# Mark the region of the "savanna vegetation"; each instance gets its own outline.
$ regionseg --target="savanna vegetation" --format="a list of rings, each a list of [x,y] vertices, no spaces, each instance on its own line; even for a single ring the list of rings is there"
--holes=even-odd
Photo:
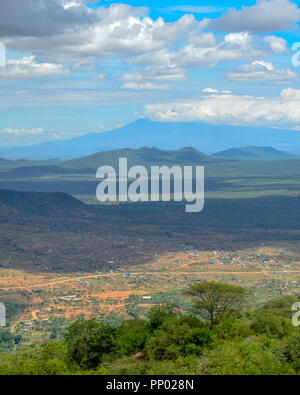
[[[195,313],[177,312],[172,306],[162,305],[153,307],[146,319],[137,319],[126,320],[118,326],[112,326],[95,319],[89,320],[81,319],[71,324],[66,330],[62,341],[53,340],[27,346],[15,347],[19,340],[15,338],[6,331],[0,332],[0,375],[146,375],[161,374],[174,375],[178,374],[217,375],[231,374],[236,375],[296,375],[300,373],[300,329],[292,325],[292,313],[291,306],[300,299],[294,296],[284,296],[270,301],[255,309],[248,304],[248,294],[246,290],[238,286],[221,283],[207,282],[194,283],[184,292],[192,298]]]

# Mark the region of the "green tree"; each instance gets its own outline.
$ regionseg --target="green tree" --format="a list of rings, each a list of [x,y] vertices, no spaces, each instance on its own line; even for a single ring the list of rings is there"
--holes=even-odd
[[[2,354],[0,362],[0,375],[64,375],[70,373],[66,361],[65,344],[58,342],[47,342],[43,343],[37,344],[25,347],[16,352],[11,352],[8,354]]]
[[[159,328],[164,324],[167,319],[171,319],[176,317],[173,307],[166,305],[162,305],[164,306],[156,306],[151,309],[149,315],[149,319],[150,327],[155,330]]]
[[[193,297],[195,311],[204,319],[210,321],[211,326],[213,326],[222,319],[226,313],[227,313],[241,305],[245,298],[246,294],[246,290],[241,287],[224,283],[210,282],[205,281],[200,283],[192,284],[189,288],[184,291],[185,294]]]
[[[276,345],[277,349],[275,349],[275,353],[279,356],[284,363],[288,363],[292,365],[298,374],[299,374],[300,370],[300,333],[298,332],[294,332],[293,334],[286,338],[281,342],[276,342]]]
[[[276,338],[281,339],[287,336],[296,329],[292,325],[291,320],[283,316],[275,315],[271,310],[270,312],[266,311],[261,311],[257,313],[255,318],[251,325],[251,329],[258,334],[264,334],[271,338]]]
[[[271,350],[267,349],[263,343],[254,341],[243,342],[237,341],[239,342],[226,342],[207,352],[204,357],[199,363],[199,374],[210,375],[280,375],[293,374],[295,373],[292,367],[282,362]]]
[[[260,311],[263,313],[268,312],[272,312],[277,315],[283,317],[290,319],[291,315],[291,307],[295,302],[299,302],[300,298],[299,296],[287,295],[283,296],[282,296],[275,298],[274,298],[266,302],[258,311]]]
[[[4,351],[8,351],[13,349],[14,345],[20,343],[21,339],[20,336],[15,336],[8,331],[8,330],[0,328],[0,352]]]
[[[136,319],[132,319],[124,322],[119,328],[117,332],[117,342],[118,352],[122,355],[131,355],[140,351],[143,351],[145,346],[146,342],[150,335],[150,327],[148,322],[142,320]]]
[[[212,342],[212,334],[210,330],[206,328],[198,328],[196,329],[191,329],[186,335],[184,339],[185,345],[186,354],[189,355],[199,355],[201,354],[204,347],[208,347]]]
[[[68,356],[71,362],[73,362],[82,368],[89,369],[94,369],[102,362],[104,355],[111,354],[115,351],[115,329],[107,325],[100,323],[95,320],[78,320],[67,329],[65,336],[65,344],[66,342]]]

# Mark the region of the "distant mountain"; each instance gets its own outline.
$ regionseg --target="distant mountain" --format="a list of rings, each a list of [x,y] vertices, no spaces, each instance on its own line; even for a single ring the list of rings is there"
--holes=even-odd
[[[6,164],[12,161],[2,158],[0,158],[0,164]]]
[[[15,168],[6,172],[1,174],[1,178],[8,178],[8,179],[12,178],[33,177],[38,177],[46,175],[59,174],[63,172],[59,167],[55,166],[33,166],[29,167],[23,167]]]
[[[42,159],[56,157],[66,160],[90,155],[96,152],[128,148],[136,149],[142,146],[155,147],[166,150],[176,150],[184,146],[192,146],[206,153],[212,153],[226,150],[233,147],[246,146],[271,146],[278,150],[289,152],[300,152],[300,133],[296,131],[274,129],[263,127],[224,126],[207,124],[199,122],[163,123],[141,119],[121,128],[107,132],[87,134],[76,138],[45,143],[33,146],[13,147],[0,147],[0,157],[11,159],[25,158],[30,159]]]
[[[23,167],[44,166],[53,166],[58,164],[62,162],[58,159],[40,160],[31,160],[23,159],[15,160],[11,160],[0,158],[0,171],[6,171],[12,169]]]
[[[233,148],[213,154],[217,157],[220,157],[228,159],[249,160],[281,160],[296,159],[297,156],[289,154],[285,152],[277,150],[271,147],[264,147],[251,146],[247,147]]]
[[[81,174],[91,173],[86,169],[79,169],[75,171],[70,169],[66,169],[58,166],[29,166],[27,167],[22,167],[14,168],[8,171],[0,173],[0,179],[28,178],[33,178],[37,177],[61,175],[74,174],[74,173]]]
[[[126,149],[100,152],[86,157],[75,159],[64,162],[60,165],[60,168],[67,169],[91,169],[95,170],[103,165],[111,165],[118,169],[119,158],[127,158],[129,166],[138,165],[142,165],[146,166],[167,164],[168,165],[179,165],[211,163],[218,162],[222,159],[206,155],[192,147],[187,147],[177,150],[169,151],[156,148],[143,147],[139,149]]]

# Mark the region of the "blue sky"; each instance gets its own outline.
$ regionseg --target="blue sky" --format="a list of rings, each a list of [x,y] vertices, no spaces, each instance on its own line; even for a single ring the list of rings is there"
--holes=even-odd
[[[0,66],[0,146],[24,145],[106,131],[143,117],[162,122],[197,121],[219,124],[266,126],[300,131],[300,94],[298,54],[290,48],[299,40],[300,2],[290,0],[235,0],[223,1],[146,0],[85,2],[81,0],[21,0],[0,0],[0,41],[6,48],[6,64]]]

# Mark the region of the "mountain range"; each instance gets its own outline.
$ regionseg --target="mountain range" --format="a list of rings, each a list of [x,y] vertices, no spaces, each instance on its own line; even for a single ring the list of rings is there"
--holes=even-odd
[[[219,162],[225,159],[211,156],[205,154],[192,147],[185,147],[178,150],[164,150],[153,147],[144,147],[137,149],[131,149],[129,148],[120,150],[106,151],[100,152],[84,157],[74,159],[61,163],[59,167],[63,169],[91,169],[95,170],[104,165],[109,165],[117,168],[118,164],[119,158],[128,158],[128,165],[142,165],[146,166],[159,165],[175,165],[198,164]]]
[[[206,155],[192,147],[187,147],[176,150],[164,150],[152,147],[143,147],[139,149],[125,149],[101,152],[51,165],[42,166],[38,165],[7,169],[2,169],[0,164],[0,188],[14,190],[44,192],[62,192],[78,196],[88,195],[94,197],[98,182],[95,177],[97,169],[101,166],[113,166],[118,173],[119,163],[119,158],[128,158],[128,168],[138,165],[145,166],[149,171],[151,166],[187,166],[204,165],[206,177],[206,191],[227,190],[237,191],[237,184],[231,185],[229,180],[236,178],[240,179],[254,177],[254,184],[261,185],[259,180],[263,177],[266,184],[266,177],[271,177],[270,185],[274,187],[274,180],[279,178],[283,179],[299,177],[300,159],[269,147],[246,147],[238,149],[232,149],[212,155]],[[298,187],[293,180],[290,185],[291,190]],[[285,184],[280,184],[280,188],[286,188]],[[248,180],[240,189],[248,185]],[[41,162],[30,162],[37,164]],[[276,186],[279,187],[278,180]]]
[[[277,150],[272,147],[261,147],[252,146],[246,147],[233,148],[213,154],[217,157],[220,157],[224,158],[242,160],[262,160],[264,161],[297,159],[297,155],[292,155],[282,151]]]
[[[6,147],[0,147],[0,157],[7,159],[17,159],[21,158],[35,160],[51,158],[58,158],[65,160],[91,155],[96,152],[127,148],[136,149],[144,146],[155,147],[165,150],[177,150],[185,146],[192,146],[201,151],[210,154],[238,147],[258,146],[263,147],[271,146],[275,149],[291,153],[300,154],[300,133],[295,131],[262,127],[250,127],[215,125],[198,122],[188,122],[170,123],[154,122],[144,119],[140,119],[123,127],[107,132],[86,134],[75,138],[44,143],[32,146]]]

